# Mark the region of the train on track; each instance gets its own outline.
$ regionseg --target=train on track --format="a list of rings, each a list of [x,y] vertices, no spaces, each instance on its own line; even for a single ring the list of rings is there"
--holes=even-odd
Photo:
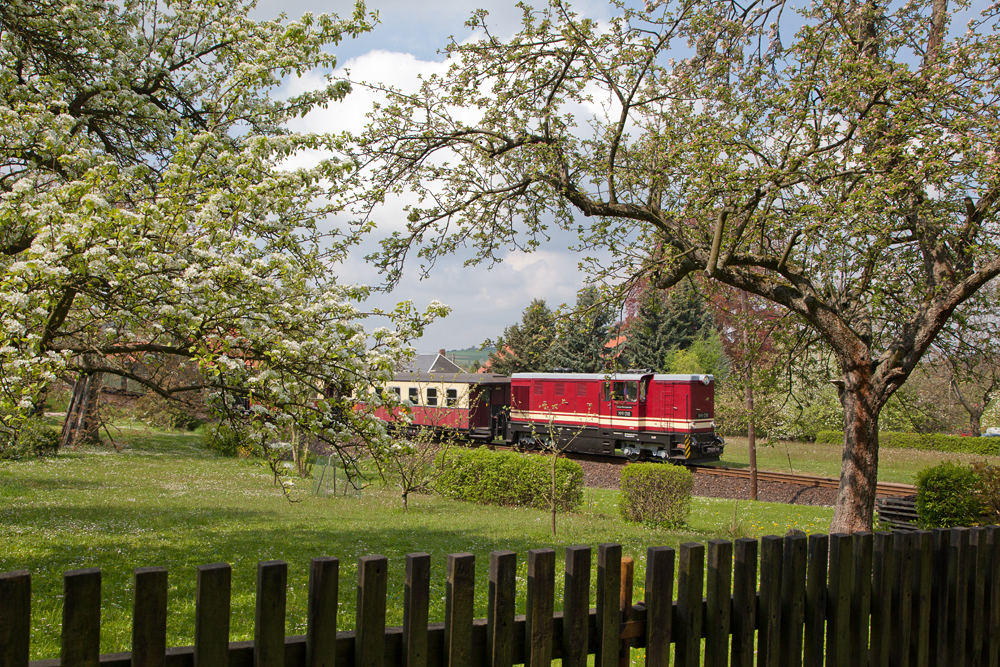
[[[524,449],[555,448],[562,451],[619,456],[632,460],[667,461],[678,463],[698,463],[719,460],[725,446],[714,425],[714,378],[710,375],[686,375],[633,372],[624,374],[516,373],[511,376],[488,374],[406,372],[396,375],[385,390],[395,393],[403,407],[391,411],[380,407],[375,415],[388,422],[399,422],[403,410],[409,413],[410,428],[428,428],[489,444],[502,439],[506,444]]]

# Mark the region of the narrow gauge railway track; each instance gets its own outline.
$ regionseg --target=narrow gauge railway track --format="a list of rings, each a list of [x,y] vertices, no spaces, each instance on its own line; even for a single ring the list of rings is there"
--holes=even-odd
[[[759,482],[787,484],[806,487],[837,489],[839,485],[839,479],[801,474],[758,470],[757,477]],[[700,474],[747,479],[751,478],[748,468],[735,468],[719,466],[688,465],[691,470]],[[916,488],[912,485],[886,482],[877,482],[876,497],[907,497],[916,494]],[[569,452],[561,454],[570,459],[622,466],[629,462],[622,457]],[[510,446],[494,445],[495,449],[512,450]],[[536,453],[549,453],[540,451]]]
[[[800,474],[758,470],[757,475],[758,481],[763,482],[778,483],[834,489],[839,487],[839,479]],[[905,484],[884,482],[877,482],[876,496],[885,497],[904,497],[913,495],[917,492],[914,486]],[[750,469],[691,465],[692,470],[701,474],[734,477],[749,479],[750,475]]]

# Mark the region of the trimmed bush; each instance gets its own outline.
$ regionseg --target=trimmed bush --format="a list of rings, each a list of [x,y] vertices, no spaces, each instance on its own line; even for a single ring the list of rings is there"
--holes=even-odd
[[[1000,438],[954,436],[950,435],[936,434],[882,432],[878,435],[880,448],[918,449],[954,453],[966,453],[982,455],[998,455],[1000,451]],[[817,434],[816,442],[823,444],[843,444],[843,431],[821,431]]]
[[[975,492],[983,511],[982,523],[991,525],[1000,524],[1000,466],[994,466],[984,461],[972,464],[972,469],[977,478]]]
[[[947,461],[937,465],[926,468],[918,473],[916,483],[917,488],[916,505],[920,526],[924,528],[964,526],[978,525],[984,512],[983,504],[976,492],[979,478],[972,468]]]
[[[645,463],[626,465],[621,475],[619,508],[622,516],[626,521],[641,523],[651,527],[661,526],[679,527],[685,524],[689,515],[693,485],[693,475],[687,468],[667,464]]]
[[[551,458],[512,452],[498,452],[482,447],[474,449],[450,449],[437,457],[436,464],[440,471],[434,486],[445,497],[482,504],[549,509],[552,485]],[[583,499],[583,470],[579,463],[561,457],[556,463],[557,508],[568,511],[580,506]]]

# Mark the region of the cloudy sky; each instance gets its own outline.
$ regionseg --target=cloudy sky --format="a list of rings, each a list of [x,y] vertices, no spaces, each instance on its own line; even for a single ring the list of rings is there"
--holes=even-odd
[[[532,254],[510,253],[503,263],[488,270],[485,266],[463,268],[461,255],[436,264],[429,278],[420,281],[415,261],[401,284],[389,297],[377,299],[378,306],[409,299],[420,308],[436,299],[454,308],[451,316],[433,325],[416,345],[420,352],[465,348],[501,334],[504,327],[519,320],[522,312],[533,298],[543,298],[553,307],[565,302],[572,303],[584,277],[577,269],[578,256],[565,248],[572,239],[563,238]],[[465,23],[473,9],[480,7],[489,10],[491,31],[500,36],[512,36],[519,28],[521,13],[513,0],[478,0],[472,4],[442,0],[433,0],[417,3],[398,0],[369,0],[367,8],[378,12],[380,23],[372,33],[342,43],[333,49],[341,69],[349,70],[352,80],[389,83],[406,88],[418,75],[444,71],[444,57],[438,52],[448,44],[450,35],[460,42],[473,36]],[[356,89],[345,102],[310,114],[297,129],[319,131],[360,130],[375,98],[364,89]],[[351,0],[259,0],[255,18],[271,19],[283,12],[290,18],[297,18],[305,12],[331,12],[346,18],[354,11]],[[340,271],[343,282],[379,284],[380,275],[363,261],[363,250]],[[382,233],[401,228],[401,204],[387,206],[377,220]],[[586,0],[574,3],[575,11],[596,19],[607,18],[609,5],[602,1]],[[288,82],[289,94],[322,83],[320,75]]]

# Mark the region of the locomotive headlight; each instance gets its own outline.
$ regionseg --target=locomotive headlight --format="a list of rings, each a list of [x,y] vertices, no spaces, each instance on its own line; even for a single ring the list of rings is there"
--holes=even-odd
[[[711,380],[711,376],[705,374],[702,378],[702,383],[706,386],[710,384]]]

